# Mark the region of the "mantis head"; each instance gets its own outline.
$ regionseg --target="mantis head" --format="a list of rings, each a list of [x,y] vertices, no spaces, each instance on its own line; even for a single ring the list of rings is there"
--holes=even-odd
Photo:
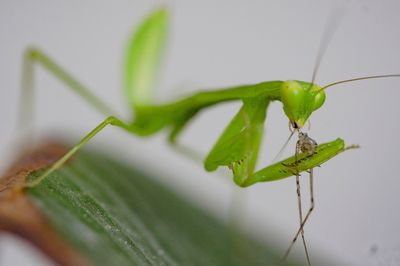
[[[281,93],[281,100],[283,104],[283,108],[286,115],[289,119],[292,126],[296,129],[302,128],[311,114],[316,110],[321,107],[325,100],[325,93],[319,85],[306,82],[298,81],[290,80],[292,81],[286,81],[282,84]]]

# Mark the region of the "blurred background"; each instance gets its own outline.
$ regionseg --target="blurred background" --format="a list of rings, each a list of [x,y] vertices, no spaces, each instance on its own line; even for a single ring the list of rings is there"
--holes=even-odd
[[[310,80],[325,23],[335,5],[344,5],[346,13],[334,35],[324,56],[316,82],[323,85],[337,80],[375,74],[400,73],[400,15],[400,2],[395,0],[373,1],[214,1],[208,0],[132,1],[54,1],[43,0],[39,1],[0,1],[0,112],[2,116],[0,135],[0,167],[3,172],[11,161],[14,142],[19,92],[22,53],[28,45],[35,45],[52,57],[79,80],[116,108],[123,118],[129,119],[129,111],[122,90],[122,67],[125,45],[132,28],[157,5],[163,2],[169,6],[172,18],[169,43],[162,74],[156,93],[158,101],[165,102],[204,88],[215,88],[280,79]],[[349,144],[360,144],[362,148],[344,153],[315,170],[315,192],[316,208],[306,227],[306,236],[312,259],[318,257],[333,258],[339,265],[398,265],[400,258],[400,228],[399,195],[400,181],[398,171],[400,146],[398,117],[399,79],[380,79],[347,84],[328,89],[326,104],[312,115],[310,136],[321,143],[341,137]],[[167,144],[163,133],[148,139],[133,137],[118,129],[108,128],[89,143],[88,148],[104,149],[110,147],[112,154],[152,172],[160,181],[223,220],[230,220],[233,200],[236,209],[235,218],[242,227],[264,241],[274,241],[283,252],[296,232],[298,223],[295,180],[291,178],[277,182],[257,184],[247,189],[235,189],[232,180],[217,173],[206,173],[200,162],[195,162],[173,151]],[[56,135],[67,136],[75,142],[104,119],[45,70],[37,68],[37,106],[36,133],[39,138]],[[181,142],[192,147],[205,156],[241,104],[229,103],[202,112],[183,134]],[[281,103],[273,103],[268,110],[265,138],[258,165],[262,167],[269,164],[282,146],[289,133]],[[24,244],[10,236],[0,235],[0,265],[52,265]],[[303,202],[308,202],[308,178],[303,174]],[[303,257],[302,245],[298,243],[293,251]],[[293,153],[294,141],[286,150],[285,156]],[[20,256],[21,252],[28,252],[31,256]]]

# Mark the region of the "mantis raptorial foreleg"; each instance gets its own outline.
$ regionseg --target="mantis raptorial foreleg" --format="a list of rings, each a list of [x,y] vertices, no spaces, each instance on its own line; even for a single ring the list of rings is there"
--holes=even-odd
[[[205,161],[205,170],[212,171],[216,169],[220,166],[228,166],[233,172],[235,183],[240,186],[246,187],[258,182],[274,181],[301,173],[321,164],[345,150],[344,141],[340,139],[327,143],[314,147],[315,152],[308,153],[301,149],[302,152],[285,160],[275,163],[260,170],[254,171],[262,138],[266,114],[265,110],[269,103],[268,98],[256,97],[243,101],[243,106],[224,131],[208,155]]]

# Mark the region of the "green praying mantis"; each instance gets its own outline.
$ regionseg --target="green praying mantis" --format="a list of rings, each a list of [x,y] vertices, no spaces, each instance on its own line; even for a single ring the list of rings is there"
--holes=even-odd
[[[202,91],[171,103],[157,104],[153,102],[152,91],[166,40],[168,20],[168,11],[162,7],[151,13],[142,23],[134,33],[128,45],[125,67],[125,93],[133,114],[133,120],[126,122],[111,114],[115,114],[111,108],[40,50],[35,48],[28,48],[24,56],[23,69],[21,124],[29,122],[29,118],[33,89],[34,65],[39,64],[55,76],[107,118],[90,132],[60,159],[47,169],[37,178],[28,182],[26,187],[34,187],[65,163],[90,140],[110,124],[138,136],[150,136],[164,129],[169,129],[169,142],[174,144],[185,127],[199,112],[211,106],[228,101],[242,101],[242,106],[218,139],[204,161],[204,166],[207,171],[213,171],[222,166],[228,167],[232,172],[235,184],[241,187],[247,187],[259,182],[275,181],[296,175],[296,181],[299,210],[299,228],[284,256],[284,262],[297,238],[301,235],[309,265],[309,257],[304,238],[304,226],[314,208],[313,185],[313,169],[343,152],[356,146],[346,146],[341,138],[319,145],[301,130],[313,112],[322,106],[326,98],[325,89],[343,83],[364,79],[394,77],[399,77],[399,74],[372,76],[343,80],[323,86],[308,82],[294,80],[284,81],[270,81],[215,90]],[[264,129],[266,114],[269,104],[274,101],[282,102],[284,112],[288,119],[292,134],[298,133],[298,138],[295,155],[259,170],[255,170]],[[301,209],[299,176],[303,172],[308,172],[310,176],[310,207],[304,218]]]

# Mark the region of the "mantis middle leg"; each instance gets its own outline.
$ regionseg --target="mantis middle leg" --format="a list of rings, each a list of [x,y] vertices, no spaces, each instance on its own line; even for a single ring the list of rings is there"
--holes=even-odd
[[[123,122],[119,119],[115,117],[111,116],[107,118],[90,132],[77,144],[72,148],[62,157],[53,164],[41,175],[32,181],[27,183],[26,187],[33,187],[37,185],[44,179],[56,170],[58,169],[66,162],[79,150],[88,142],[108,125],[112,125],[124,129],[128,131],[132,131],[133,130],[131,126]]]

